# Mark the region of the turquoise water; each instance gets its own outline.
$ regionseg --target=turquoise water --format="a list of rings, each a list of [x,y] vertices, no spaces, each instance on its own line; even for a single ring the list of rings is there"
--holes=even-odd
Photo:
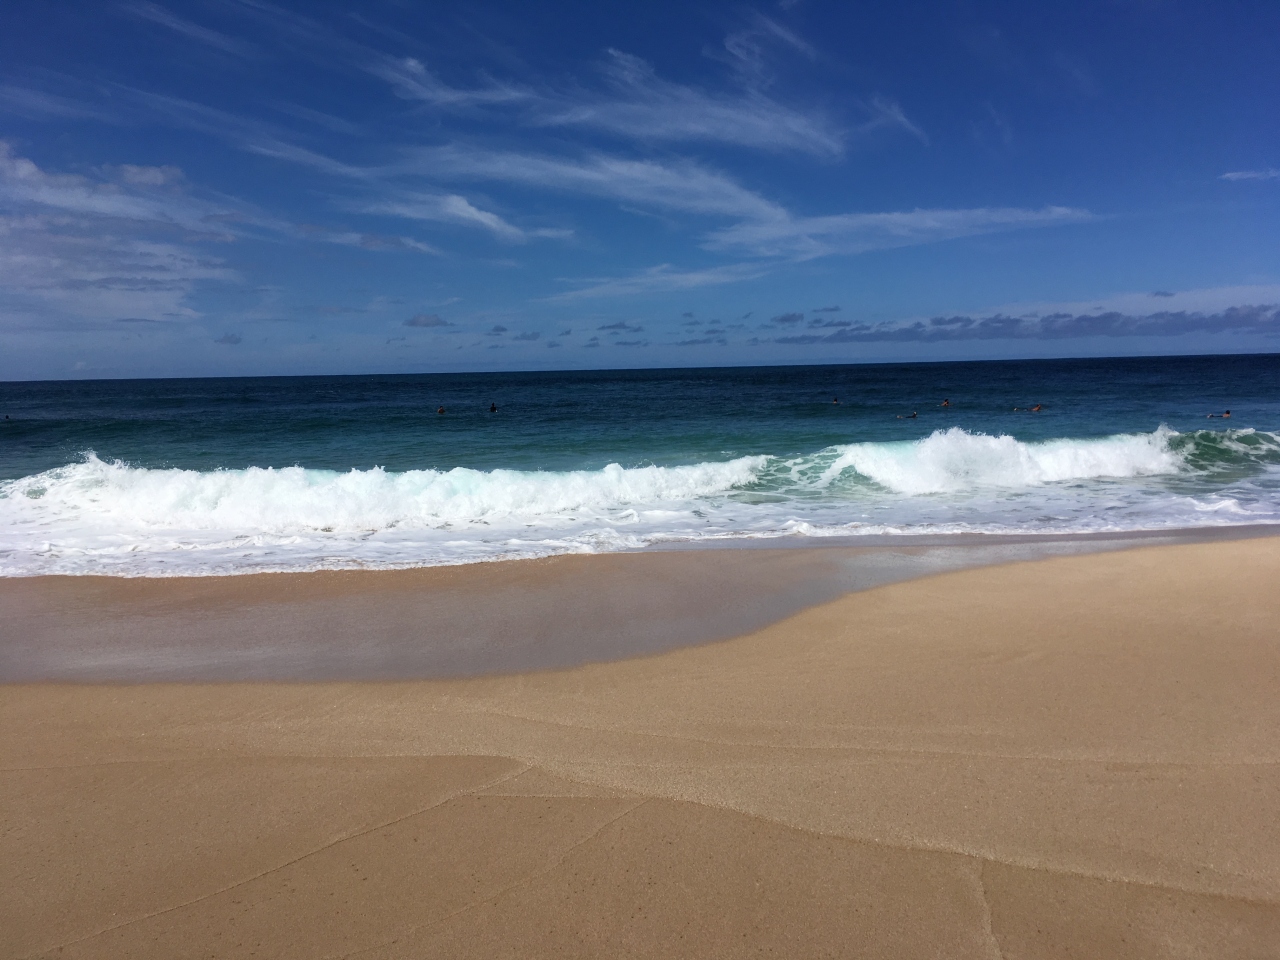
[[[398,567],[564,552],[630,549],[674,541],[931,533],[1059,533],[1158,529],[1280,522],[1280,356],[1217,357],[559,373],[0,383],[0,486],[0,573],[194,574],[359,566]],[[1206,418],[1230,409],[1231,419]]]

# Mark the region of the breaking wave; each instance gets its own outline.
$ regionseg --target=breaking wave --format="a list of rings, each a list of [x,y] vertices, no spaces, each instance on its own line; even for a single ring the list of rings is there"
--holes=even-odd
[[[215,470],[149,469],[86,455],[81,462],[0,484],[0,574],[48,573],[189,574],[363,566],[418,566],[499,557],[636,547],[666,540],[772,536],[951,531],[1059,532],[1280,521],[1280,498],[1274,482],[1280,467],[1280,437],[1253,429],[1180,433],[1164,427],[1150,433],[1033,442],[971,432],[956,427],[913,441],[838,445],[801,457],[756,456],[679,466],[620,466],[562,472],[454,469],[389,472],[379,468],[341,472],[294,467]]]

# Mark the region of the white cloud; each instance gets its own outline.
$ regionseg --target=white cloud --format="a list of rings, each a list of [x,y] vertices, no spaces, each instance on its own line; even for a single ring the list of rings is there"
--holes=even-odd
[[[165,117],[175,125],[221,138],[248,152],[283,160],[311,168],[330,175],[351,178],[368,178],[372,174],[364,168],[346,164],[301,146],[286,139],[286,134],[273,124],[244,117],[183,99],[129,88],[121,88],[121,94]]]
[[[770,268],[766,264],[750,263],[728,265],[695,270],[681,270],[667,264],[652,267],[630,276],[586,279],[575,281],[586,285],[545,299],[555,302],[564,302],[594,298],[626,296],[692,289],[738,282],[759,278],[767,274]]]
[[[916,124],[907,117],[901,107],[896,101],[876,95],[865,107],[869,115],[868,119],[858,127],[858,133],[865,135],[884,129],[899,129],[908,133],[927,145],[929,141],[927,134]]]
[[[44,325],[83,321],[192,319],[198,315],[186,302],[198,283],[233,281],[236,275],[221,262],[182,244],[95,230],[100,221],[93,218],[27,217],[0,217],[0,295],[11,317],[25,316]]]
[[[173,165],[149,166],[124,164],[106,169],[116,174],[121,181],[132,186],[151,187],[171,187],[182,184],[186,178],[181,169]]]
[[[354,70],[367,73],[386,81],[398,96],[444,108],[463,108],[510,103],[527,98],[530,94],[522,89],[493,82],[471,89],[453,87],[439,79],[418,58],[391,56],[353,39],[315,20],[259,0],[242,0],[237,6],[238,11],[270,26],[286,43],[321,67]],[[373,26],[358,14],[350,14],[350,18],[367,27]],[[403,43],[407,38],[400,36],[397,40]]]
[[[774,78],[770,63],[769,49],[771,45],[779,44],[812,60],[817,58],[817,51],[800,37],[771,18],[756,13],[746,26],[727,35],[723,42],[722,51],[708,51],[709,55],[728,63],[744,84],[750,87],[759,88],[772,84]]]
[[[227,210],[167,189],[181,173],[174,168],[143,167],[130,165],[115,168],[122,182],[95,182],[81,176],[47,173],[27,159],[15,155],[9,145],[0,140],[0,200],[16,206],[30,206],[72,214],[177,226],[197,232],[225,236],[227,230],[217,221]]]
[[[431,255],[439,255],[440,251],[430,245],[409,237],[374,234],[365,232],[316,230],[311,232],[312,236],[325,242],[357,247],[367,250],[406,250]]]
[[[226,239],[226,230],[212,218],[224,211],[184,195],[175,185],[182,177],[176,168],[128,166],[108,169],[118,180],[98,182],[81,176],[49,173],[0,142],[0,292],[11,320],[26,317],[28,322],[59,323],[92,320],[169,320],[195,317],[186,300],[199,283],[233,281],[236,275],[218,259],[201,252],[186,241],[193,237],[207,241]]]
[[[253,56],[256,52],[253,46],[214,30],[202,26],[178,16],[155,3],[144,0],[136,0],[123,6],[125,11],[137,17],[163,26],[179,34],[226,52],[245,57]]]
[[[1063,301],[1020,301],[1003,303],[982,312],[1022,317],[1034,317],[1052,314],[1082,314],[1112,312],[1134,315],[1150,314],[1157,308],[1162,311],[1213,314],[1246,304],[1280,303],[1280,284],[1258,284],[1159,291],[1157,295],[1150,291],[1130,291],[1106,294],[1087,300]]]
[[[733,179],[688,160],[667,163],[645,160],[632,160],[597,154],[581,160],[459,146],[416,150],[409,162],[394,168],[397,172],[446,179],[508,182],[553,190],[588,194],[635,204],[694,213],[760,219],[787,217],[786,210],[736,183]]]
[[[711,233],[704,244],[708,249],[744,251],[757,256],[782,257],[801,260],[838,253],[853,254],[879,249],[916,245],[1005,230],[1081,222],[1093,218],[1087,211],[1063,207],[1046,207],[1041,209],[987,208],[842,214],[810,217],[785,217],[744,221]]]
[[[526,232],[493,213],[476,207],[465,198],[455,194],[441,194],[437,195],[413,194],[403,198],[376,202],[365,205],[361,208],[366,212],[418,220],[453,223],[486,229],[501,240],[512,242],[524,242],[527,238]]]
[[[658,141],[711,141],[772,150],[788,150],[835,157],[844,151],[841,134],[826,118],[793,110],[751,88],[739,94],[713,94],[660,79],[646,61],[617,50],[609,50],[605,71],[611,94],[558,95],[541,98],[535,107],[532,121],[542,126],[587,126],[639,140]]]
[[[397,96],[447,110],[471,110],[494,107],[523,109],[526,122],[543,126],[583,126],[646,141],[692,140],[721,142],[773,150],[791,150],[836,157],[843,151],[842,134],[827,118],[787,107],[761,93],[765,46],[779,44],[813,59],[816,54],[800,37],[768,18],[756,15],[748,28],[725,39],[726,56],[746,87],[742,93],[715,94],[659,79],[647,62],[612,49],[603,69],[608,90],[600,92],[509,83],[487,78],[474,87],[455,86],[441,79],[418,58],[390,56],[340,34],[315,21],[257,1],[242,11],[265,21],[320,64],[364,71],[386,81]]]
[[[875,342],[932,342],[988,340],[1055,340],[1104,337],[1119,338],[1154,336],[1164,337],[1197,334],[1257,335],[1272,337],[1280,332],[1280,307],[1275,304],[1235,306],[1215,314],[1163,310],[1134,315],[1117,312],[1060,313],[1031,317],[1020,317],[1001,314],[939,316],[908,323],[844,323],[831,333],[810,330],[773,338],[775,343],[799,345]]]
[[[88,119],[111,123],[120,121],[116,113],[49,92],[11,85],[0,85],[0,109],[20,115],[40,119]]]
[[[1219,179],[1230,181],[1260,181],[1280,178],[1280,170],[1271,168],[1261,170],[1233,171],[1222,174]]]
[[[495,84],[473,89],[454,88],[442,82],[415,58],[377,57],[365,66],[369,72],[388,82],[398,95],[406,99],[418,100],[442,107],[466,107],[480,105],[503,104],[530,99],[531,94],[516,88]]]

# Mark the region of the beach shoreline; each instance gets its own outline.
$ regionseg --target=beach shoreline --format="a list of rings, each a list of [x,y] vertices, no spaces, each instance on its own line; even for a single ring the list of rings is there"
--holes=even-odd
[[[652,549],[388,570],[336,570],[201,577],[56,576],[0,578],[0,602],[8,613],[0,624],[0,682],[128,682],[413,680],[568,668],[586,663],[620,660],[744,635],[846,594],[955,570],[1071,555],[1163,545],[1222,542],[1280,535],[1276,526],[1258,525],[1107,534],[901,536],[732,541],[711,545],[675,543]]]
[[[327,683],[0,684],[3,785],[0,879],[11,892],[0,918],[8,956],[546,956],[837,956],[920,957],[1272,957],[1280,940],[1280,835],[1274,830],[1274,797],[1280,793],[1280,644],[1275,629],[1280,537],[1117,550],[953,571],[843,595],[741,636],[609,663],[464,679]]]

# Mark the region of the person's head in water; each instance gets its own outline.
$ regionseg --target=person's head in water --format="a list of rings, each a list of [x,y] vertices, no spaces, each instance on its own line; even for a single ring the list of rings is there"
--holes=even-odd
[[[439,406],[437,410],[437,414],[443,414],[446,412],[444,406]]]
[[[833,397],[832,403],[834,404],[838,404],[839,402],[838,397]]]
[[[945,399],[941,402],[940,406],[945,407],[949,407],[950,403],[949,399]]]
[[[1231,416],[1231,412],[1230,410],[1226,410],[1223,415],[1223,418],[1230,418]]]
[[[496,412],[498,408],[497,409],[496,403],[491,402],[491,406],[490,406],[489,410],[491,413]]]

